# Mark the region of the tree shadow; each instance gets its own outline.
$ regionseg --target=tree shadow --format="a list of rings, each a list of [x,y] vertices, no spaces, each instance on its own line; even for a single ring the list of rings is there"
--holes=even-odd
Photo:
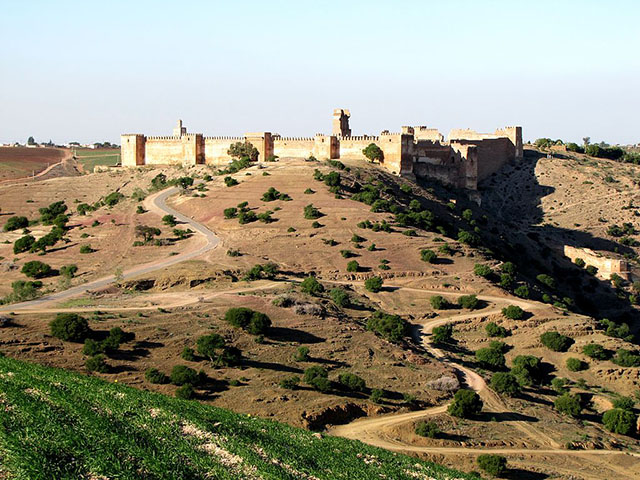
[[[271,327],[269,330],[267,335],[269,339],[284,342],[295,342],[303,344],[312,344],[324,342],[326,339],[304,331],[285,327]]]
[[[515,468],[509,468],[506,472],[502,474],[500,478],[512,480],[543,480],[549,478],[549,475],[541,472],[536,472],[528,471],[523,469]]]
[[[341,361],[316,357],[313,357],[309,356],[308,358],[308,362],[309,362],[326,365],[331,365],[332,367],[336,367],[347,368],[351,366],[348,363]]]
[[[476,416],[477,419],[485,422],[494,421],[499,423],[504,422],[513,422],[517,421],[528,422],[532,423],[539,422],[539,419],[535,417],[519,413],[513,412],[482,412]]]
[[[255,360],[251,360],[243,358],[240,363],[240,366],[252,368],[273,370],[274,371],[293,373],[300,374],[304,372],[299,368],[273,362],[264,362]]]

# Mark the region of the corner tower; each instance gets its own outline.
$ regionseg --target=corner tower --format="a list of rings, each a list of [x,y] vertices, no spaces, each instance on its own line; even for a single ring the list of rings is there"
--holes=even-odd
[[[332,131],[332,135],[343,137],[347,137],[351,136],[351,130],[349,127],[349,122],[350,114],[349,110],[339,109],[335,109],[333,115]]]

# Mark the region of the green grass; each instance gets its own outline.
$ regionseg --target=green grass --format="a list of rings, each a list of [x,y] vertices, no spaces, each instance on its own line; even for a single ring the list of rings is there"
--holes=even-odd
[[[93,172],[94,167],[98,165],[113,166],[120,162],[120,149],[100,149],[96,150],[90,149],[75,149],[74,151],[79,163],[81,163],[86,171]]]
[[[182,400],[75,373],[0,357],[0,478],[30,479],[73,479],[105,476],[111,479],[301,479],[312,475],[321,479],[407,479],[423,478],[446,479],[470,479],[478,477],[457,472],[432,463],[368,446],[359,442],[333,437],[316,438],[311,432],[272,421],[260,419],[203,404],[197,401]]]

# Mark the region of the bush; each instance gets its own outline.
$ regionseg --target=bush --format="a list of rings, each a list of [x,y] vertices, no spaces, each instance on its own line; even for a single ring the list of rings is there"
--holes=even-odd
[[[370,278],[365,281],[365,288],[369,291],[375,293],[379,292],[382,289],[383,285],[383,281],[381,277],[375,276]]]
[[[318,366],[313,366],[305,370],[303,378],[304,382],[312,387],[317,390],[324,392],[328,391],[330,388],[330,383],[328,380],[328,374],[327,370],[322,367]]]
[[[498,348],[488,347],[478,349],[475,353],[476,360],[485,368],[492,370],[499,370],[505,368],[506,362],[504,355]]]
[[[541,359],[537,357],[529,355],[520,355],[513,358],[511,373],[515,375],[518,382],[521,386],[529,386],[538,385],[542,383],[544,379],[544,371],[543,371]]]
[[[13,216],[8,219],[3,228],[4,231],[15,231],[15,230],[27,228],[29,224],[29,222],[27,218],[23,216]]]
[[[493,275],[493,271],[488,265],[480,264],[475,264],[474,267],[474,274],[487,279],[491,277]]]
[[[238,213],[238,209],[234,207],[230,207],[223,210],[224,217],[227,219],[235,218],[236,217]]]
[[[95,355],[91,357],[86,361],[85,365],[88,371],[93,372],[104,373],[108,372],[109,368],[108,364],[106,362],[106,357],[102,354],[98,354],[100,355]]]
[[[339,383],[346,388],[351,391],[357,392],[361,392],[365,390],[366,386],[364,379],[352,373],[341,373],[338,378]]]
[[[333,288],[329,293],[331,298],[336,305],[340,307],[346,307],[350,305],[350,297],[345,291],[340,288]]]
[[[113,192],[109,194],[104,198],[104,204],[111,207],[116,205],[118,202],[124,198],[123,194],[119,192]]]
[[[420,253],[422,261],[430,263],[434,263],[437,261],[437,257],[436,253],[432,250],[427,249],[423,249]]]
[[[297,388],[300,382],[300,378],[296,376],[291,376],[284,379],[279,382],[279,386],[282,388],[293,390]]]
[[[478,467],[486,472],[491,475],[495,476],[499,476],[506,472],[507,468],[507,460],[504,456],[492,454],[482,454],[478,456],[477,461]]]
[[[503,338],[509,335],[508,330],[504,327],[500,326],[493,322],[489,322],[485,327],[486,334],[490,337],[499,337]]]
[[[514,290],[514,294],[519,297],[525,299],[529,298],[530,293],[528,287],[525,285],[520,285]]]
[[[294,360],[298,362],[305,362],[309,361],[309,348],[305,346],[300,346],[297,350],[295,355],[294,356]]]
[[[190,399],[194,398],[195,394],[194,388],[191,384],[187,383],[176,389],[175,394],[176,397],[182,399]]]
[[[439,295],[434,296],[430,297],[430,301],[431,307],[435,310],[443,310],[448,308],[450,304],[449,303],[445,298]]]
[[[88,244],[81,246],[79,252],[82,254],[88,254],[93,252],[94,251],[90,245]]]
[[[20,271],[28,277],[37,279],[39,278],[43,278],[51,274],[52,270],[51,266],[40,261],[34,260],[36,261],[30,261],[25,263]]]
[[[176,216],[169,214],[162,216],[162,222],[166,225],[171,227],[175,227],[177,224]]]
[[[82,352],[85,355],[90,356],[94,356],[104,352],[104,348],[101,343],[92,339],[87,338],[85,340]]]
[[[231,187],[239,184],[239,182],[237,180],[230,176],[226,176],[224,179],[224,182],[227,187]]]
[[[14,244],[13,249],[14,254],[17,254],[25,252],[31,249],[35,242],[35,237],[31,235],[26,235],[16,240]]]
[[[199,354],[209,359],[211,363],[220,359],[220,354],[225,345],[225,341],[223,337],[218,334],[211,334],[199,337],[196,342],[197,347],[196,347]]]
[[[148,368],[145,373],[145,379],[149,382],[153,384],[165,384],[169,382],[169,377],[162,372],[155,368]]]
[[[371,392],[369,399],[373,402],[376,403],[380,403],[382,400],[384,396],[384,391],[380,389],[373,389]]]
[[[554,405],[555,409],[561,413],[575,418],[579,415],[582,409],[579,396],[578,395],[574,395],[567,392],[559,397],[554,401]]]
[[[607,360],[610,356],[609,352],[600,344],[591,343],[584,346],[582,350],[582,353],[594,359],[601,360]]]
[[[415,433],[420,436],[428,438],[435,438],[441,433],[440,429],[436,423],[432,421],[421,421],[416,424],[415,429]]]
[[[302,281],[301,286],[301,291],[304,293],[316,296],[324,292],[324,288],[322,284],[313,276],[309,276]]]
[[[453,416],[461,418],[468,418],[479,413],[482,409],[483,403],[481,399],[477,393],[471,390],[461,389],[456,392],[453,400],[448,409],[448,413]]]
[[[625,435],[632,435],[636,426],[636,415],[631,411],[618,408],[613,409],[609,410],[603,414],[602,421],[606,429],[614,433]]]
[[[78,270],[78,269],[77,265],[73,264],[69,265],[61,266],[60,270],[60,274],[64,277],[69,278],[73,278]]]
[[[266,333],[271,325],[271,320],[266,314],[243,307],[230,308],[225,314],[225,320],[232,325],[243,329],[252,334],[257,335]]]
[[[568,380],[564,378],[556,377],[552,379],[551,383],[552,389],[556,392],[560,394],[566,393],[567,391]]]
[[[313,206],[313,204],[310,204],[304,207],[304,218],[307,219],[317,219],[321,217],[322,215],[318,209]]]
[[[568,349],[574,342],[570,337],[560,334],[554,331],[549,331],[544,333],[540,336],[540,340],[544,346],[548,348],[553,351],[559,352],[563,352],[568,350]]]
[[[453,324],[446,324],[441,326],[437,326],[432,329],[432,333],[431,340],[434,344],[449,344],[453,342]]]
[[[376,311],[367,321],[366,329],[377,334],[390,341],[395,342],[401,341],[404,337],[409,335],[409,327],[406,321],[397,315],[387,314],[381,311]]]
[[[510,305],[503,308],[501,313],[506,317],[513,320],[519,320],[524,318],[525,313],[523,309],[518,306],[514,305]]]
[[[67,211],[67,207],[63,201],[59,201],[51,204],[47,207],[40,208],[39,212],[41,215],[41,222],[45,225],[51,225],[58,216],[63,214]]]
[[[475,309],[479,306],[479,301],[476,295],[465,295],[459,297],[457,302],[460,307],[468,309],[472,310]]]
[[[227,152],[227,154],[233,158],[241,159],[240,161],[244,160],[245,158],[249,160],[254,161],[258,160],[259,152],[256,147],[247,141],[242,142],[238,142],[231,144]],[[248,163],[247,161],[242,163]]]
[[[198,383],[198,374],[194,369],[187,366],[177,365],[173,367],[170,375],[170,379],[171,383],[175,385],[180,386],[188,384],[195,385]]]
[[[492,389],[498,393],[503,394],[509,396],[513,396],[519,394],[521,390],[521,387],[516,377],[510,372],[498,372],[492,375],[490,384]]]
[[[51,335],[64,341],[77,342],[82,342],[88,337],[91,332],[88,323],[86,319],[74,313],[58,313],[53,321],[50,322]]]
[[[383,151],[374,143],[372,143],[362,150],[362,152],[367,159],[372,162],[377,161],[379,162],[383,160],[384,156]]]
[[[549,288],[551,289],[555,289],[556,287],[556,282],[554,278],[546,274],[538,274],[536,278],[539,282],[545,285]]]
[[[613,404],[614,408],[615,408],[632,411],[635,405],[635,403],[634,398],[621,396],[615,399],[614,398]]]
[[[616,353],[612,360],[616,364],[623,367],[636,367],[640,366],[640,355],[625,349],[619,349]]]
[[[347,262],[347,271],[350,272],[358,272],[360,268],[360,266],[358,262],[354,260]]]
[[[574,357],[571,357],[566,360],[566,365],[568,369],[569,370],[573,372],[582,371],[588,369],[589,364],[579,359]]]
[[[586,266],[586,262],[582,259],[581,258],[577,258],[574,260],[574,264],[580,268],[584,268]]]

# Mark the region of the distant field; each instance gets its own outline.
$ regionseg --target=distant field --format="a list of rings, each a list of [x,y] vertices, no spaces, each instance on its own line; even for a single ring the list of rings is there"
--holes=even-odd
[[[50,165],[59,162],[69,154],[69,150],[57,148],[38,148],[16,147],[0,147],[0,181],[5,180],[30,176],[38,173],[45,169]]]
[[[364,480],[381,478],[403,480],[428,479],[437,480],[478,478],[471,475],[459,473],[432,463],[368,446],[358,442],[335,437],[318,438],[308,431],[202,404],[197,401],[187,401],[144,391],[63,370],[44,367],[7,358],[0,358],[0,478],[31,479],[75,479],[82,478],[141,479],[272,479],[341,479]]]
[[[74,149],[74,154],[77,158],[79,163],[83,166],[84,170],[92,173],[96,165],[113,166],[120,162],[120,148],[117,149]]]

